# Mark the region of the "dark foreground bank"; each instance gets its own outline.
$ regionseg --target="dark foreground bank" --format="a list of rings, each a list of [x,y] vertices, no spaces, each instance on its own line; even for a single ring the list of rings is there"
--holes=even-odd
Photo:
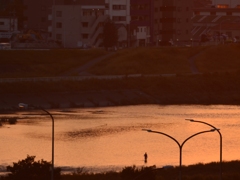
[[[180,173],[181,173],[182,180],[219,180],[222,174],[222,180],[233,180],[240,179],[240,170],[239,172],[240,165],[240,161],[233,161],[229,162],[223,162],[222,166],[223,168],[222,172],[220,170],[220,164],[215,162],[204,164],[199,163],[199,164],[187,166],[182,167],[181,172],[179,167],[172,167],[156,168],[155,166],[149,167],[136,168],[135,166],[129,167],[125,167],[122,171],[118,172],[110,172],[98,174],[90,174],[86,173],[83,169],[70,175],[63,175],[61,180],[90,180],[88,179],[95,180],[100,180],[98,179],[107,180],[164,180],[174,180],[179,179]]]

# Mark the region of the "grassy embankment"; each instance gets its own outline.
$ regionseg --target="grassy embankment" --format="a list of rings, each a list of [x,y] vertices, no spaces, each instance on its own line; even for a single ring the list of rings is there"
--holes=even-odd
[[[162,104],[240,104],[240,83],[239,79],[240,75],[240,45],[228,45],[226,46],[198,47],[189,48],[181,47],[141,48],[120,50],[111,57],[106,59],[93,67],[88,72],[92,74],[100,75],[155,74],[177,74],[177,77],[154,77],[126,78],[122,80],[89,80],[78,82],[57,82],[7,83],[3,84],[0,93],[27,93],[70,92],[93,91],[109,90],[136,89],[152,96],[158,102]],[[102,50],[91,50],[87,51],[75,50],[52,50],[48,51],[0,51],[2,68],[0,72],[0,77],[24,77],[55,76],[59,75],[94,58],[107,53]],[[199,71],[205,73],[202,75],[186,75],[191,73],[188,58],[201,52],[196,58],[196,63]],[[135,100],[135,104],[145,104],[140,98]]]

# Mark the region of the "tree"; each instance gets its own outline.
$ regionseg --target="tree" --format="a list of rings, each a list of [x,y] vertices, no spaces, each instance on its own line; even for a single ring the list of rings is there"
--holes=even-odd
[[[13,166],[7,166],[7,171],[9,171],[11,173],[3,179],[10,180],[21,180],[25,179],[30,180],[50,180],[51,178],[51,170],[52,164],[49,162],[43,160],[39,161],[35,161],[35,156],[31,156],[27,155],[27,158],[19,161],[17,163],[13,163]],[[60,179],[60,175],[61,169],[59,168],[55,168],[54,171],[54,179],[56,180]]]
[[[104,26],[103,33],[103,44],[106,49],[108,49],[110,47],[116,46],[118,41],[118,31],[114,23],[110,20],[109,20],[107,21],[106,21]]]

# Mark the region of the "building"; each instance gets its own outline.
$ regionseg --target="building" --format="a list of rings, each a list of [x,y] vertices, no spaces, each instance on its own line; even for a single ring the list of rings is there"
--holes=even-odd
[[[131,0],[130,5],[131,25],[130,24],[131,34],[131,46],[150,46],[152,43],[153,36],[150,35],[153,33],[153,21],[152,17],[153,15],[153,11],[152,13],[153,5],[152,7],[153,0],[140,0],[142,1],[136,0]]]
[[[18,31],[18,22],[17,18],[9,17],[0,17],[0,42],[9,42],[12,35],[14,33]]]
[[[108,15],[109,19],[113,21],[115,23],[118,30],[119,39],[118,40],[118,46],[123,47],[129,47],[130,45],[130,23],[131,19],[130,10],[130,0],[120,0],[122,1],[116,0],[105,0],[106,8],[105,14]]]
[[[220,42],[220,37],[222,34],[227,35],[227,37],[231,39],[235,38],[239,39],[240,35],[240,8],[238,4],[239,3],[240,5],[240,1],[228,0],[216,0],[214,1],[213,2],[213,6],[209,7],[199,8],[194,8],[194,14],[192,19],[193,23],[193,27],[192,32],[194,39],[198,39],[200,40],[202,35],[207,35],[211,41],[216,41]]]
[[[191,30],[192,28],[192,21],[191,21],[193,5],[193,1],[191,0],[184,0],[184,4],[183,1],[167,0],[161,0],[160,2],[161,6],[159,7],[160,15],[159,25],[160,27],[159,37],[163,44],[164,43],[169,42],[169,41],[173,43],[186,42],[191,40],[192,38]]]
[[[218,8],[240,8],[240,1],[238,0],[211,0],[213,1],[212,4],[213,2],[213,7]]]
[[[87,1],[83,1],[74,3],[58,5],[58,4],[54,6],[53,19],[52,21],[53,27],[52,31],[54,40],[56,40],[62,43],[63,47],[74,48],[79,48],[83,47],[94,46],[98,47],[101,43],[101,39],[100,35],[102,31],[103,27],[103,23],[108,17],[106,14],[106,7],[104,1],[95,0],[95,3],[87,3]]]
[[[193,3],[192,0],[177,1],[175,0],[96,0],[45,0],[34,2],[31,0],[23,0],[26,6],[24,28],[26,30],[32,29],[49,33],[49,39],[62,43],[62,46],[67,48],[94,47],[98,47],[102,46],[102,40],[101,36],[104,24],[104,23],[108,18],[115,22],[119,32],[119,46],[123,47],[130,46],[150,46],[173,42],[188,41],[192,38],[191,34],[192,24],[191,20]]]
[[[49,33],[51,37],[51,22],[52,24],[51,18],[53,1],[45,0],[37,1],[27,0],[23,0],[23,3],[25,7],[24,14],[23,30],[27,30],[31,29],[36,31],[40,31],[49,32]]]

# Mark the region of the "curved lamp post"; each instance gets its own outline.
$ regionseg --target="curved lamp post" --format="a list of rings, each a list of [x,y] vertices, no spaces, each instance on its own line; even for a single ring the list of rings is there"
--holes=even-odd
[[[54,180],[54,119],[51,113],[44,109],[45,108],[40,107],[30,106],[38,109],[39,109],[45,112],[51,117],[52,121],[52,167],[51,180]],[[28,104],[23,103],[19,103],[18,107],[19,106],[21,108],[27,108],[29,107]]]
[[[217,129],[213,129],[199,132],[192,135],[183,141],[181,145],[176,139],[169,135],[165,133],[156,131],[153,131],[149,129],[143,129],[141,130],[146,131],[152,133],[156,133],[164,135],[170,138],[176,142],[178,146],[180,151],[179,168],[180,168],[179,173],[179,180],[183,179],[182,178],[182,171],[181,173],[182,169],[181,171],[182,167],[182,149],[184,144],[190,139],[197,135],[204,133],[211,132],[213,132]]]
[[[222,135],[219,130],[220,129],[218,129],[214,126],[206,122],[202,121],[200,121],[192,119],[184,119],[190,121],[191,122],[195,122],[205,124],[215,129],[218,133],[220,137],[220,179],[222,180]]]

